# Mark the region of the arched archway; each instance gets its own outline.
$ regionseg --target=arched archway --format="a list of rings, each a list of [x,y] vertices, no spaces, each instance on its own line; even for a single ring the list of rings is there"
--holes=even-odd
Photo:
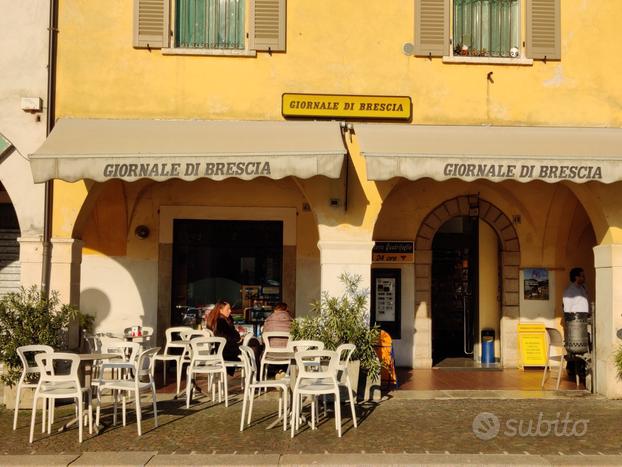
[[[478,195],[469,195],[456,197],[443,202],[429,213],[420,225],[415,242],[416,253],[415,258],[415,305],[419,319],[415,319],[415,332],[417,336],[415,343],[419,356],[416,360],[420,366],[432,367],[432,334],[431,330],[432,282],[432,249],[434,237],[440,228],[450,219],[463,216],[476,217],[490,226],[496,233],[500,243],[501,297],[501,320],[500,327],[502,366],[515,366],[518,360],[517,349],[517,332],[515,324],[519,317],[519,281],[520,247],[518,236],[511,219],[489,201],[481,199]]]

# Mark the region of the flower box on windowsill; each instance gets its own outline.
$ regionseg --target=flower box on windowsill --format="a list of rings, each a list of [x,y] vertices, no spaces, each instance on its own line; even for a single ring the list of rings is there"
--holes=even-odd
[[[529,66],[533,65],[533,59],[525,58],[495,57],[485,57],[467,56],[456,55],[452,56],[442,56],[443,63],[455,63],[478,64],[487,64],[510,65],[516,65]]]
[[[162,55],[182,55],[215,56],[229,56],[252,57],[256,57],[257,53],[255,50],[237,49],[213,49],[191,48],[184,48],[179,47],[175,48],[168,48],[162,49]]]

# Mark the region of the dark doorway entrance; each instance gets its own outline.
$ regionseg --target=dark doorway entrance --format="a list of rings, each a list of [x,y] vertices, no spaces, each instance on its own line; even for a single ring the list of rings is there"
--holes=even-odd
[[[225,300],[230,303],[234,317],[239,316],[242,320],[244,311],[254,303],[269,311],[272,306],[282,300],[283,236],[283,223],[279,221],[194,220],[176,219],[174,223],[173,246],[173,267],[171,325],[187,324],[187,318],[194,319],[194,311],[204,309],[220,300]]]
[[[478,231],[479,221],[478,217],[460,216],[451,219],[441,226],[434,238],[432,246],[433,251],[432,266],[432,353],[433,365],[437,365],[447,359],[472,359],[478,323]]]

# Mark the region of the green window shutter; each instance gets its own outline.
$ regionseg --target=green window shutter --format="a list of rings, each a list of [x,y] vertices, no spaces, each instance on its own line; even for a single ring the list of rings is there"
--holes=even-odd
[[[161,48],[168,47],[169,41],[169,0],[134,0],[134,20],[133,43],[134,47],[139,48]]]
[[[448,55],[449,51],[448,47],[449,41],[449,0],[415,0],[415,46],[414,55],[419,56],[441,56]]]
[[[526,53],[527,57],[535,59],[561,60],[561,35],[560,0],[527,0],[526,36]]]
[[[260,51],[285,51],[286,45],[286,0],[251,0],[250,23],[250,49]]]

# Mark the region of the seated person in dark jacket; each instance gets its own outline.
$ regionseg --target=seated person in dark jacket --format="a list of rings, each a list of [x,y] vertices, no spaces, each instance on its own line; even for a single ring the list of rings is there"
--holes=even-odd
[[[235,326],[231,317],[231,307],[229,303],[225,301],[219,301],[208,315],[205,321],[207,327],[213,332],[216,337],[221,337],[226,339],[226,343],[223,352],[223,358],[227,361],[239,361],[241,337]],[[248,345],[253,349],[256,359],[260,352],[257,340],[251,340]],[[228,367],[227,371],[231,376],[236,369],[232,367]]]
[[[211,311],[206,319],[206,326],[213,332],[216,337],[221,337],[226,339],[226,343],[223,352],[223,356],[225,360],[239,360],[239,347],[241,343],[241,337],[234,325],[231,315],[231,307],[229,303],[225,301],[219,301]]]

